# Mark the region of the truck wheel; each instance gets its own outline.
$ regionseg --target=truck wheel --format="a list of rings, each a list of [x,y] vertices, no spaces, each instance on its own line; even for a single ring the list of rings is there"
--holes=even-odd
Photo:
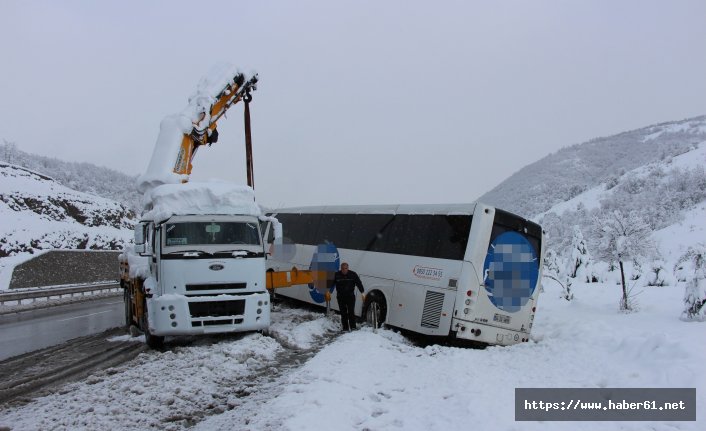
[[[165,337],[163,336],[157,336],[153,335],[149,332],[149,328],[144,331],[146,342],[146,343],[150,348],[155,349],[159,349],[163,347]]]
[[[125,322],[127,329],[133,324],[132,315],[132,303],[131,305],[132,299],[129,290],[126,286],[124,289],[124,295],[125,317]]]
[[[142,329],[145,336],[146,343],[150,348],[155,349],[159,349],[163,347],[165,336],[157,336],[150,333],[147,318],[147,313],[148,313],[146,304],[145,303],[144,311],[144,315],[141,321]]]
[[[384,299],[382,295],[373,292],[366,298],[365,311],[364,315],[366,323],[374,327],[378,328],[382,327],[386,317],[386,307]]]

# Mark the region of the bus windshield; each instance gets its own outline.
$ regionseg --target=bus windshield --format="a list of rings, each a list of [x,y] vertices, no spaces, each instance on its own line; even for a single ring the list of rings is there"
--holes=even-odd
[[[244,245],[252,245],[259,246],[261,243],[257,224],[249,222],[187,222],[167,223],[165,226],[165,246],[217,245],[225,245],[229,244]]]

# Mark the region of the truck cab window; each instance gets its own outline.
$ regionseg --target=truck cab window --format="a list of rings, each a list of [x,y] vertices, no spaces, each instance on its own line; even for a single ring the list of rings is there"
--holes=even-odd
[[[167,224],[165,229],[166,235],[165,242],[166,246],[216,245],[231,245],[235,244],[244,245],[261,245],[257,223],[247,222],[182,222]]]

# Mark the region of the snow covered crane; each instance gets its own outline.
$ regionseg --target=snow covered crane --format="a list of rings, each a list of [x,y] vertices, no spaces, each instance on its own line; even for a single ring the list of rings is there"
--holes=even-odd
[[[168,116],[161,122],[159,135],[146,173],[138,179],[138,189],[143,193],[156,186],[163,184],[188,182],[193,167],[192,162],[199,147],[212,144],[218,141],[217,123],[231,107],[241,101],[245,104],[245,119],[246,162],[248,186],[254,186],[250,124],[249,103],[252,98],[252,92],[256,90],[258,79],[257,73],[249,78],[230,65],[219,65],[200,81],[196,93],[190,97],[188,106],[179,113]]]

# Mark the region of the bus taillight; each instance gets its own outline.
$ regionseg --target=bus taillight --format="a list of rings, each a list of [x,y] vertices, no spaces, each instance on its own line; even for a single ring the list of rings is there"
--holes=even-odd
[[[468,291],[467,292],[467,296],[470,296],[468,297],[472,296],[472,291],[470,290]]]

